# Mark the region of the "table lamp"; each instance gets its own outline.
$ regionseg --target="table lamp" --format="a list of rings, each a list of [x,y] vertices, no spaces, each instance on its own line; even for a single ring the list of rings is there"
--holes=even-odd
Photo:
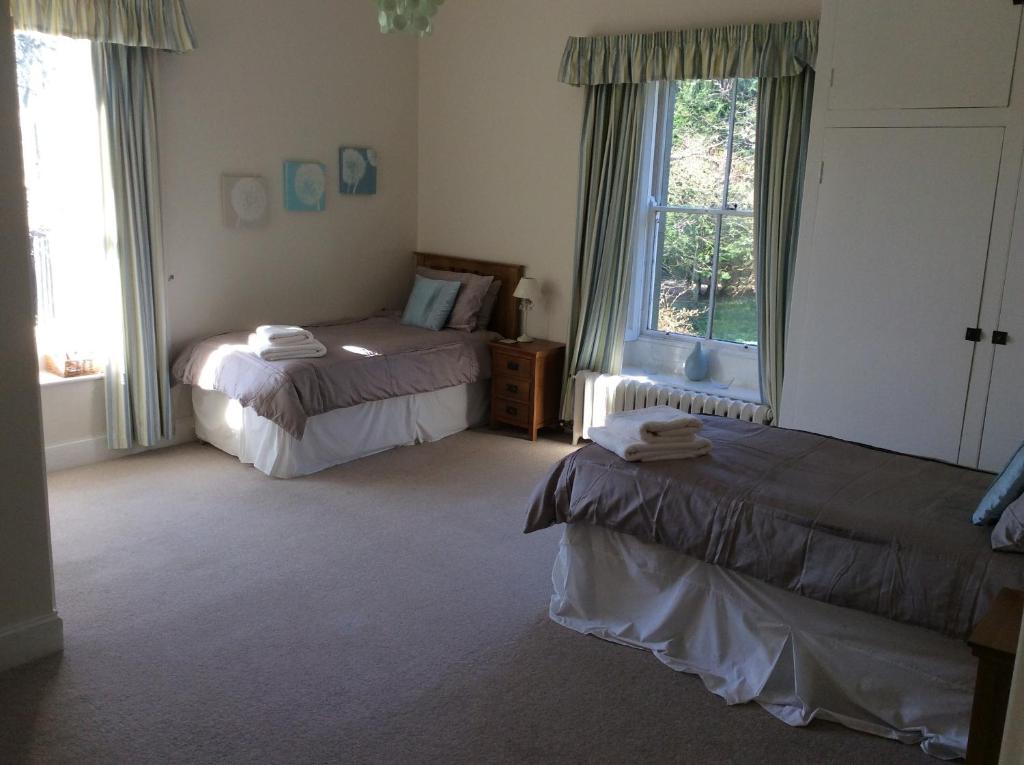
[[[534,303],[539,302],[541,295],[539,283],[536,279],[524,277],[519,282],[513,294],[513,296],[521,301],[523,316],[522,334],[517,338],[517,342],[528,342],[534,339],[527,334],[527,319],[529,310],[532,308]]]

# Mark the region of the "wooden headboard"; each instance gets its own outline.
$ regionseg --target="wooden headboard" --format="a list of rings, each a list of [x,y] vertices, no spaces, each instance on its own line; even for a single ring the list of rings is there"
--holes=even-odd
[[[435,254],[416,252],[415,256],[417,266],[456,272],[466,272],[484,276],[492,276],[502,282],[489,328],[507,338],[516,338],[520,333],[520,313],[513,294],[525,270],[524,266]]]

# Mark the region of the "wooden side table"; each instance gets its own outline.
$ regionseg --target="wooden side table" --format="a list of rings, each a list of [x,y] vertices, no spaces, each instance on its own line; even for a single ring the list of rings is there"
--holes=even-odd
[[[492,387],[490,422],[493,428],[502,423],[526,429],[533,441],[537,440],[537,431],[543,427],[557,424],[564,363],[565,346],[561,343],[543,340],[535,340],[524,343],[491,343]]]
[[[1024,606],[1024,591],[1003,588],[987,613],[975,627],[967,641],[979,661],[966,759],[968,765],[997,765],[999,756]]]

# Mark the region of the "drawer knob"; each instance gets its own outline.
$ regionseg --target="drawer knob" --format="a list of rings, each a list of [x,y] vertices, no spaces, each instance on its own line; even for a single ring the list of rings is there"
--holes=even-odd
[[[507,368],[511,370],[519,370],[519,362],[515,361],[507,361]]]
[[[512,406],[506,406],[505,410],[507,414],[512,415],[516,415],[518,411],[516,407]]]
[[[517,393],[519,389],[517,384],[507,383],[506,386],[506,390],[511,393]]]

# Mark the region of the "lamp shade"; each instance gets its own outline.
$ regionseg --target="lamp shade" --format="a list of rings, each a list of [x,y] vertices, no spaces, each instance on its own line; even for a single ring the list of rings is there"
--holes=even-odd
[[[519,282],[513,294],[515,298],[526,300],[534,303],[539,302],[541,296],[541,292],[539,283],[536,279],[524,277]]]

